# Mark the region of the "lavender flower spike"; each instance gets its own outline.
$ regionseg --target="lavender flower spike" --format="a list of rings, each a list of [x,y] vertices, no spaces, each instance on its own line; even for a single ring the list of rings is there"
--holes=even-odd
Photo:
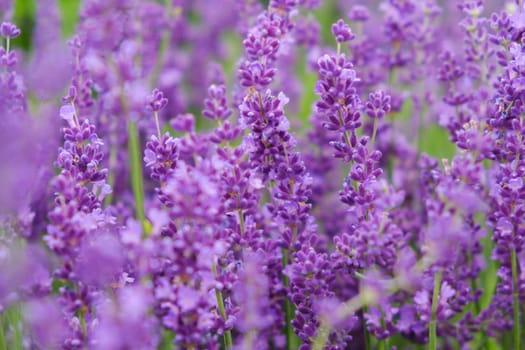
[[[158,137],[160,141],[161,137],[161,131],[159,117],[159,111],[166,107],[169,99],[165,98],[163,92],[158,89],[154,89],[152,93],[148,99],[148,107],[154,112],[157,131]]]
[[[337,50],[338,56],[341,52],[341,45],[343,42],[347,42],[353,40],[355,37],[350,28],[342,19],[340,19],[335,23],[333,24],[331,28],[332,32],[336,39],[337,45]]]

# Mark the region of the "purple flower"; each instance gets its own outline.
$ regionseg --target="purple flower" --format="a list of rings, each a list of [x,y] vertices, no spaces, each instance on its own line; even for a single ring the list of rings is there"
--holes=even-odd
[[[178,141],[166,133],[160,140],[155,136],[151,136],[150,140],[147,142],[145,151],[144,160],[146,167],[151,169],[151,178],[163,184],[171,175],[175,170],[179,156]]]
[[[21,32],[19,28],[18,28],[13,24],[9,22],[2,22],[0,25],[0,35],[1,35],[6,38],[11,39],[15,38],[19,36]]]
[[[180,132],[184,132],[189,133],[194,132],[195,128],[195,118],[193,114],[187,113],[185,114],[180,114],[178,115],[170,121],[170,125],[175,131]]]
[[[163,92],[158,89],[154,89],[152,93],[148,98],[148,105],[150,109],[156,112],[157,112],[165,108],[168,102],[168,99],[164,97],[164,96]]]
[[[342,19],[340,19],[335,23],[333,24],[331,28],[332,32],[336,39],[337,43],[341,43],[353,40],[355,37],[350,28]]]
[[[388,94],[387,96],[384,91],[380,90],[369,94],[369,98],[365,105],[365,113],[371,118],[377,118],[381,119],[390,112],[391,106],[390,104],[391,98]]]
[[[227,105],[226,94],[226,85],[211,85],[208,89],[208,98],[204,102],[205,108],[202,112],[203,116],[209,119],[214,120],[223,121],[229,117],[232,113],[231,109],[229,109]]]

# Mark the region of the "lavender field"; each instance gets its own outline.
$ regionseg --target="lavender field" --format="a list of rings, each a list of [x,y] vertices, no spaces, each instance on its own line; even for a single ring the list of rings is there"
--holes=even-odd
[[[522,350],[525,342],[525,0],[0,0],[0,350],[176,350],[411,350]]]

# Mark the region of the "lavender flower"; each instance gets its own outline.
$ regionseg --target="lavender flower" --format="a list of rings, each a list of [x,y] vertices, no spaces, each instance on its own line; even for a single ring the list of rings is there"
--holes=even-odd
[[[332,33],[335,37],[338,44],[352,40],[356,37],[355,36],[352,32],[349,26],[341,19],[332,25]]]
[[[522,0],[507,4],[495,1],[463,0],[456,3],[431,0],[381,1],[375,9],[370,4],[311,0],[219,1],[214,7],[205,1],[84,0],[69,46],[73,55],[66,56],[61,24],[71,23],[68,12],[62,18],[53,0],[42,0],[31,14],[36,29],[19,40],[23,5],[0,0],[0,140],[0,161],[0,348],[116,349],[173,347],[188,349],[268,349],[309,350],[356,348],[402,349],[423,346],[430,348],[522,348],[522,303],[525,299],[524,163],[525,19]],[[66,79],[72,80],[61,102],[56,95],[65,88]],[[328,18],[337,12],[347,19]]]
[[[370,94],[368,100],[365,105],[365,113],[371,118],[376,118],[381,119],[390,112],[391,106],[390,104],[391,98],[389,95],[385,95],[384,91],[379,91]]]
[[[0,24],[0,35],[8,39],[12,39],[18,37],[21,33],[20,29],[16,27],[17,26],[12,23],[8,22],[4,22]]]

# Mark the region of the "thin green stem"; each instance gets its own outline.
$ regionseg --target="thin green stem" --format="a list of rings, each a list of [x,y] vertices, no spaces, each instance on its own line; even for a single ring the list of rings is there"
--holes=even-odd
[[[289,301],[287,297],[285,299],[285,309],[286,331],[287,349],[291,349],[290,345],[290,341],[291,311],[291,306]],[[283,268],[287,266],[288,264],[288,250],[286,249],[282,249],[282,264]],[[283,274],[282,278],[284,287],[287,288],[289,287],[289,280],[287,276]]]
[[[521,327],[525,329],[525,317],[522,317],[521,320]],[[525,315],[525,305],[521,305],[521,311],[520,309],[521,315]],[[520,334],[521,336],[521,333]]]
[[[154,114],[156,126],[159,142],[161,139],[161,131],[159,119],[159,115],[158,111],[154,111]]]
[[[368,312],[368,307],[365,305],[363,308],[363,315],[362,313],[363,319],[363,327],[365,342],[365,349],[367,350],[371,350],[371,337],[366,325],[364,314]]]
[[[285,323],[286,321],[285,330],[287,346],[287,350],[293,350],[297,348],[299,344],[299,340],[297,336],[294,332],[291,323],[293,316],[294,311],[293,306],[287,296],[286,297],[284,302],[285,312]],[[289,251],[286,249],[282,249],[282,263],[283,269],[288,265],[289,261]],[[284,287],[288,290],[289,284],[289,278],[283,273],[282,278]]]
[[[140,147],[140,139],[136,123],[132,121],[128,121],[128,151],[131,182],[136,208],[136,215],[143,227],[143,235],[147,237],[148,231],[144,208],[144,198],[143,177]]]
[[[379,340],[379,350],[390,350],[390,338],[388,337],[382,340]],[[384,328],[385,328],[385,323],[384,316],[382,316],[381,319],[381,327]]]
[[[162,331],[161,343],[159,345],[157,349],[160,350],[169,350],[173,349],[173,342],[174,336],[175,336],[173,332],[163,328]]]
[[[317,335],[312,345],[312,349],[315,350],[322,350],[324,349],[330,333],[330,326],[329,328],[327,324],[322,323],[318,330]]]
[[[343,133],[346,144],[350,147],[351,147],[351,144],[349,135],[347,131],[345,130]],[[344,121],[340,110],[338,110],[338,117],[341,128],[342,127],[344,126]]]
[[[79,313],[79,319],[81,327],[82,334],[82,338],[83,342],[85,342],[87,338],[87,330],[84,314],[81,310]]]
[[[10,52],[10,39],[8,36],[6,39],[6,57]]]
[[[519,303],[518,277],[518,268],[516,252],[514,248],[511,251],[512,280],[513,298],[514,327],[513,331],[514,343],[514,349],[521,349],[521,329]]]
[[[431,318],[429,328],[429,350],[437,350],[437,309],[441,285],[442,271],[440,270],[435,274],[434,288],[432,301]]]
[[[12,349],[17,350],[22,350],[23,348],[22,340],[21,321],[21,313],[19,304],[14,304],[6,313],[7,322],[11,325],[14,334],[12,346]],[[8,348],[11,349],[11,347]]]
[[[242,209],[238,209],[239,222],[240,228],[240,236],[243,237],[244,235],[245,230],[244,213],[243,215]]]
[[[224,320],[225,322],[227,319],[227,314],[226,316],[224,301],[222,293],[219,289],[215,289],[216,296],[219,312],[221,316]],[[229,350],[233,347],[233,342],[231,332],[230,330],[227,330],[224,335],[224,338],[225,350]],[[217,271],[215,263],[216,262],[212,262],[212,271],[215,277],[217,277]]]
[[[77,127],[80,127],[80,124],[78,115],[74,101],[71,101],[71,105],[73,109],[74,113],[73,112],[74,121]]]
[[[14,349],[17,350],[23,350],[22,334],[21,325],[22,327],[20,316],[20,311],[18,310],[16,311],[17,315],[16,320],[14,328],[15,336],[15,344]]]
[[[226,322],[227,318],[225,311],[225,308],[223,299],[222,292],[217,289],[216,290],[216,296],[220,314]],[[224,340],[225,348],[226,350],[230,350],[233,346],[233,342],[231,332],[232,331],[228,330],[224,333]]]
[[[383,350],[390,350],[390,340],[391,339],[387,338],[380,341],[380,349]]]
[[[0,315],[0,350],[7,350],[7,348],[4,331],[4,322],[3,317],[4,316]]]

